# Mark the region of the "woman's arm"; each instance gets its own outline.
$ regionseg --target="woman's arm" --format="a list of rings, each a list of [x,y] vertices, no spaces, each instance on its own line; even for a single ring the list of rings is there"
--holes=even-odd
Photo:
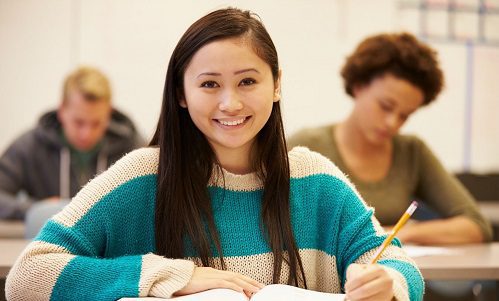
[[[408,224],[400,230],[397,236],[401,241],[405,243],[433,245],[438,244],[455,244],[476,243],[480,243],[484,241],[484,237],[480,227],[472,220],[465,216],[457,216],[445,219],[438,219],[427,221],[415,222]]]
[[[443,218],[434,220],[417,223],[413,225],[408,225],[400,235],[402,240],[409,242],[424,244],[442,244],[475,243],[490,241],[492,237],[492,230],[490,224],[483,216],[480,212],[475,200],[462,184],[452,175],[447,171],[431,151],[421,140],[416,139],[416,160],[418,161],[419,171],[416,192],[416,196],[426,203],[439,214]]]

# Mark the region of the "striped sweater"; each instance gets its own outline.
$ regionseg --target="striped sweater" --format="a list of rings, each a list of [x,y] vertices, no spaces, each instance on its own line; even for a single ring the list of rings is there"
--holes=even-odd
[[[200,261],[193,252],[187,251],[184,259],[169,259],[155,254],[154,213],[156,194],[156,182],[159,153],[158,148],[143,148],[130,153],[85,186],[65,209],[51,219],[22,253],[9,273],[6,283],[7,300],[113,300],[127,296],[146,296],[169,297],[188,283],[195,267]],[[290,174],[290,207],[293,231],[304,267],[308,287],[314,290],[337,293],[341,292],[345,281],[346,269],[352,263],[368,263],[386,235],[373,215],[373,210],[367,206],[342,172],[326,158],[305,148],[297,147],[289,152]],[[212,177],[208,187],[211,198],[214,217],[219,234],[226,268],[243,274],[265,284],[272,283],[273,258],[261,229],[262,184],[255,174],[237,175],[224,171],[225,187],[222,180]],[[397,300],[421,300],[424,288],[421,274],[411,259],[401,249],[396,239],[387,249],[379,261],[394,278],[394,292]],[[286,283],[288,271],[284,265],[280,283]],[[213,259],[215,266],[219,265],[218,259]]]

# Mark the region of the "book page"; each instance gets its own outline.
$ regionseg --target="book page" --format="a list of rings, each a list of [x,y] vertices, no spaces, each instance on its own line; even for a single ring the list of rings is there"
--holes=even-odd
[[[149,301],[162,301],[166,300],[185,301],[248,301],[248,298],[243,294],[230,289],[213,289],[189,295],[174,297],[170,299],[158,298],[152,297],[130,298],[122,298],[118,301],[136,301],[140,300]]]
[[[303,289],[292,286],[279,284],[274,284],[266,286],[252,296],[251,301],[345,301],[345,294],[338,294],[326,293]],[[135,301],[139,300],[152,301],[162,301],[166,300],[185,301],[248,301],[248,298],[243,294],[230,289],[212,289],[206,291],[184,296],[174,297],[171,299],[166,299],[149,297],[135,298],[122,298],[118,301]]]
[[[251,301],[345,301],[345,294],[336,294],[319,292],[295,287],[293,286],[277,284],[268,285],[252,296]]]

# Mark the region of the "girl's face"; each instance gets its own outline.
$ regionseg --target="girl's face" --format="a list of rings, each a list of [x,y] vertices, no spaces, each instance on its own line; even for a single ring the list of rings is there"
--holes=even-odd
[[[354,117],[356,122],[368,141],[377,145],[389,142],[411,115],[414,112],[423,104],[424,98],[423,91],[408,81],[396,77],[390,74],[386,74],[372,80],[368,85],[358,87],[354,89],[355,104],[354,111]]]
[[[223,163],[223,158],[240,158],[244,161],[248,161],[250,149],[257,135],[266,123],[272,111],[273,103],[279,100],[279,78],[274,81],[270,66],[258,56],[248,42],[240,38],[234,38],[211,42],[199,49],[193,57],[184,74],[184,92],[185,98],[180,101],[181,106],[188,109],[191,118],[196,126],[205,136],[214,150],[219,160]]]

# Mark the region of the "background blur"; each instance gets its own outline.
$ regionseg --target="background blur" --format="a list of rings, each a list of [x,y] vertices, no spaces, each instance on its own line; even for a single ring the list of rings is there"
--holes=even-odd
[[[491,172],[499,170],[499,41],[499,1],[469,0],[412,1],[392,0],[271,0],[235,1],[101,0],[0,0],[0,153],[4,150],[13,139],[34,125],[42,113],[58,105],[63,79],[72,69],[81,64],[93,65],[105,72],[112,82],[115,106],[130,115],[147,140],[151,137],[158,118],[166,70],[170,55],[179,38],[191,23],[208,12],[221,7],[234,6],[251,10],[259,14],[275,42],[281,60],[284,119],[288,135],[303,127],[314,126],[341,120],[347,115],[353,102],[344,94],[339,71],[347,55],[366,36],[380,32],[407,30],[424,39],[437,49],[446,77],[446,88],[434,104],[420,110],[408,121],[402,132],[420,135],[451,171]]]

